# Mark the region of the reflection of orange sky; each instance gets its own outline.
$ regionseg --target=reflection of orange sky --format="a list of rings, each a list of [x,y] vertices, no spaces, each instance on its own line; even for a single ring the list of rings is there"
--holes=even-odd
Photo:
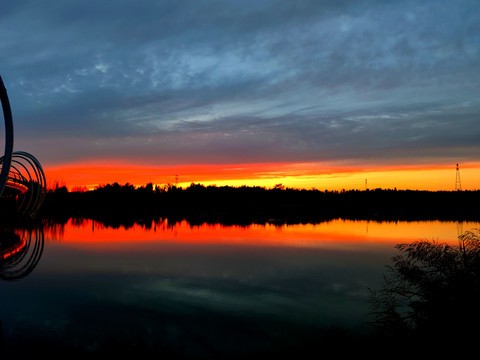
[[[179,186],[186,187],[192,182],[206,185],[253,186],[264,186],[268,188],[280,183],[288,187],[325,190],[356,189],[365,189],[367,179],[367,188],[438,190],[454,190],[456,175],[455,164],[436,166],[404,166],[392,167],[378,166],[369,168],[361,167],[331,166],[319,163],[273,163],[269,164],[191,165],[165,166],[130,164],[112,161],[99,161],[90,163],[81,163],[57,166],[45,166],[45,170],[50,186],[57,182],[64,184],[70,189],[86,186],[91,189],[98,185],[117,182],[121,184],[129,183],[139,187],[150,182],[154,184],[174,184],[178,175]],[[461,164],[462,189],[467,190],[480,190],[480,164]]]
[[[94,249],[106,247],[112,250],[120,250],[126,245],[133,247],[140,244],[154,243],[240,245],[279,246],[325,248],[355,248],[382,244],[393,245],[402,242],[409,242],[421,239],[435,239],[441,242],[456,242],[459,228],[455,222],[426,221],[416,222],[384,222],[335,220],[318,224],[281,225],[277,226],[272,224],[260,225],[251,225],[247,227],[202,224],[198,226],[192,226],[185,221],[169,225],[167,220],[153,225],[149,229],[137,224],[128,228],[121,227],[117,229],[103,226],[91,220],[86,220],[80,224],[74,224],[71,220],[63,227],[61,232],[52,232],[47,235],[47,239],[53,240],[57,239],[64,244]],[[463,230],[479,227],[479,223],[463,223]]]
[[[16,254],[22,250],[27,244],[27,243],[24,237],[21,237],[20,241],[8,248],[0,250],[0,259],[5,259]]]

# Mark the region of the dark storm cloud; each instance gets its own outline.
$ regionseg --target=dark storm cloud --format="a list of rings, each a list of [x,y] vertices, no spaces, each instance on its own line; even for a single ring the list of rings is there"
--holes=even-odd
[[[386,159],[390,162],[413,162],[428,158],[443,161],[455,157],[471,159],[480,154],[478,139],[480,52],[479,4],[475,1],[311,1],[51,1],[47,2],[21,1],[2,6],[0,18],[0,70],[10,95],[16,121],[17,143],[31,147],[47,161],[71,161],[84,157],[125,156],[183,162],[305,161]]]

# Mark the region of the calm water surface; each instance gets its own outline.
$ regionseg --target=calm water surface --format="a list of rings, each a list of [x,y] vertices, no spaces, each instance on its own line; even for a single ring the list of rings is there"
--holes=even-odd
[[[36,355],[65,356],[126,355],[153,354],[171,358],[220,358],[293,351],[313,345],[338,333],[361,334],[368,332],[368,289],[380,286],[385,268],[394,253],[396,244],[426,238],[456,243],[458,234],[470,228],[479,227],[479,223],[432,222],[377,222],[337,220],[318,224],[229,226],[218,224],[193,226],[186,222],[170,223],[166,220],[117,228],[108,227],[90,220],[71,220],[65,224],[55,224],[33,232],[16,231],[16,237],[1,255],[0,316],[2,335],[2,353],[8,358],[21,359]]]

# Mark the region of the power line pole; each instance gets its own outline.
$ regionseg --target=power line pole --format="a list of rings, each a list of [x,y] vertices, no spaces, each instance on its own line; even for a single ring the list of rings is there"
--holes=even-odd
[[[459,166],[457,162],[456,167],[456,176],[455,189],[456,191],[460,191],[462,190],[461,186],[461,182],[460,177]]]

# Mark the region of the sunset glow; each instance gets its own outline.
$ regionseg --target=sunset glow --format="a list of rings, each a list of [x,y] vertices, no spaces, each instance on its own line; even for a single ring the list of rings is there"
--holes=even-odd
[[[442,190],[455,190],[455,165],[400,166],[396,167],[377,166],[369,168],[362,168],[358,166],[336,166],[318,163],[272,163],[262,164],[196,165],[172,166],[134,165],[124,162],[104,161],[45,167],[50,188],[57,183],[73,190],[83,187],[93,189],[98,186],[117,182],[121,184],[129,183],[135,186],[143,186],[149,182],[160,186],[176,183],[178,174],[178,186],[187,187],[192,183],[200,183],[204,185],[229,186],[258,186],[270,188],[278,184],[293,188],[328,190],[356,189],[363,190],[367,188],[427,190],[433,191]],[[462,164],[460,170],[463,190],[476,190],[480,188],[480,164],[476,163]]]
[[[357,355],[423,353],[433,356],[436,348],[443,354],[447,338],[453,349],[474,347],[479,335],[469,330],[480,321],[480,283],[478,243],[480,218],[480,0],[209,0],[31,1],[3,1],[0,11],[0,108],[0,150],[0,237],[1,351],[5,358],[159,358],[194,359],[217,358],[309,358],[313,354]]]
[[[6,35],[2,49],[2,77],[10,97],[15,125],[15,148],[33,153],[44,167],[49,185],[64,184],[70,189],[93,188],[106,183],[155,184],[177,184],[183,188],[191,184],[271,187],[281,183],[286,187],[327,190],[378,188],[455,190],[455,164],[460,165],[463,190],[480,189],[479,101],[478,92],[480,45],[477,28],[478,1],[416,1],[412,2],[326,1],[267,1],[259,5],[257,1],[169,2],[146,0],[141,7],[134,2],[84,4],[54,0],[50,5],[12,3],[0,27]]]

